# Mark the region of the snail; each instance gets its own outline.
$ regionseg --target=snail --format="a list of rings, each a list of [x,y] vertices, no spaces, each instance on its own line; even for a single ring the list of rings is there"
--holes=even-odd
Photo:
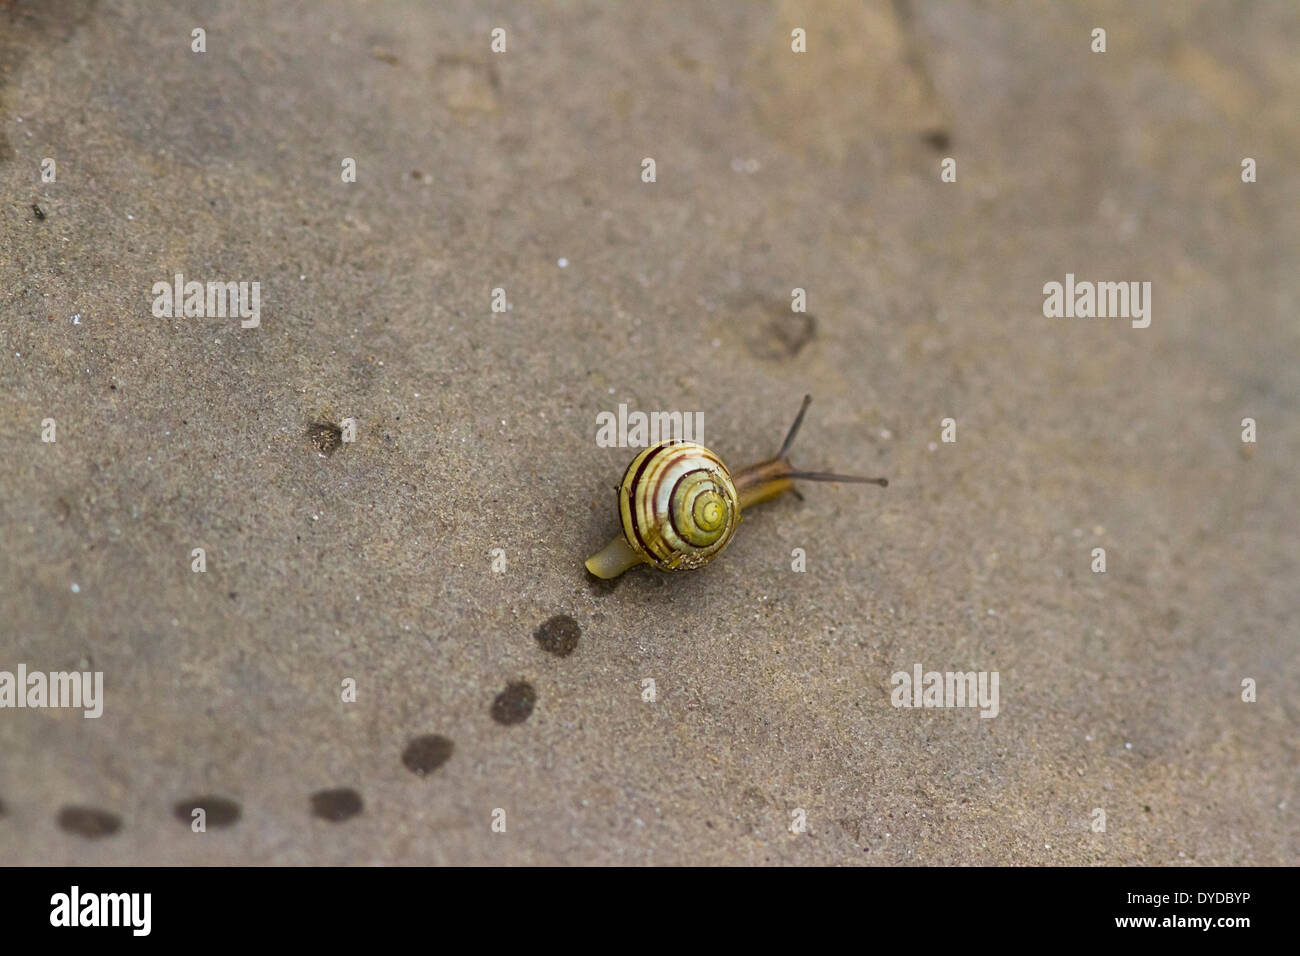
[[[797,471],[787,457],[812,398],[806,394],[799,412],[776,456],[731,473],[716,454],[694,442],[669,440],[647,448],[631,461],[616,492],[623,532],[585,562],[587,569],[598,578],[615,578],[641,562],[669,572],[702,567],[728,546],[746,509],[794,489],[794,480],[888,484],[887,479]]]

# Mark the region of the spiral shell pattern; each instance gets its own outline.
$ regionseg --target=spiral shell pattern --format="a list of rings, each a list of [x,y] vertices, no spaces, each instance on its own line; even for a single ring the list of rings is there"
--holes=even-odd
[[[642,451],[630,464],[619,487],[620,512],[626,541],[650,563],[663,570],[684,570],[702,566],[728,544],[740,520],[740,501],[729,472],[720,459],[705,447],[691,442],[665,442]]]

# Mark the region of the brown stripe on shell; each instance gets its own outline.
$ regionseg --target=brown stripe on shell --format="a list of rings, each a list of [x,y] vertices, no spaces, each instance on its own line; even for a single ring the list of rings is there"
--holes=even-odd
[[[629,500],[629,510],[631,529],[643,553],[655,558],[659,557],[657,553],[650,548],[643,536],[638,519],[637,496],[637,491],[646,470],[652,461],[668,448],[668,444],[662,444],[657,448],[651,451],[646,455],[630,482],[625,477],[624,484]]]

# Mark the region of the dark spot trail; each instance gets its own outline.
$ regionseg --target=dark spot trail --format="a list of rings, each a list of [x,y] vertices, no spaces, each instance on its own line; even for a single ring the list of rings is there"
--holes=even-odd
[[[792,312],[791,302],[754,295],[738,305],[735,320],[737,327],[742,333],[746,347],[755,358],[771,361],[781,361],[793,359],[815,338],[817,322],[815,316],[806,312]]]
[[[98,838],[113,835],[121,828],[121,818],[113,813],[93,808],[77,806],[65,806],[59,812],[56,823],[64,831],[88,838]]]
[[[536,690],[526,682],[512,682],[494,699],[491,709],[492,719],[501,725],[512,725],[524,722],[532,713],[536,700]]]
[[[928,132],[922,137],[925,142],[937,151],[942,151],[947,150],[950,144],[950,135],[944,130],[940,129],[936,129]]]
[[[341,822],[359,814],[363,808],[362,796],[355,790],[348,787],[318,791],[310,797],[312,815],[333,822]]]
[[[402,755],[402,762],[410,770],[419,776],[428,776],[449,760],[454,750],[454,742],[440,735],[425,735],[410,739]]]
[[[602,579],[593,574],[588,570],[584,571],[588,586],[591,591],[599,595],[604,595],[613,591],[622,579],[622,576],[609,579]]]
[[[178,820],[189,825],[194,821],[193,810],[198,809],[205,810],[205,827],[226,827],[234,824],[240,819],[242,812],[240,805],[236,802],[224,797],[213,795],[205,795],[180,800],[174,804],[174,813]]]
[[[542,624],[534,634],[535,640],[544,651],[559,657],[567,657],[576,649],[581,633],[580,625],[571,617],[566,615],[555,615]]]
[[[332,455],[343,443],[343,433],[340,427],[329,422],[315,422],[310,425],[307,432],[309,439],[318,452],[325,455]]]

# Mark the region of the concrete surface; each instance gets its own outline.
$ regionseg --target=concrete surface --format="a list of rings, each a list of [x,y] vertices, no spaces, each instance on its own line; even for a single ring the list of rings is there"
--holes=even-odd
[[[0,0],[0,669],[103,671],[105,713],[0,709],[0,863],[1295,864],[1297,853],[1297,467],[1300,16],[1294,4],[674,3],[157,3]],[[674,578],[639,568],[610,589],[588,582],[581,561],[617,529],[611,490],[635,450],[596,448],[595,414],[617,408],[703,410],[710,447],[736,465],[773,453],[805,390],[816,397],[794,456],[800,466],[889,476],[890,488],[814,485],[751,514],[727,552],[704,570]],[[261,327],[221,318],[154,318],[150,288],[180,272],[193,279],[261,282]],[[891,673],[924,669],[999,672],[1000,714],[891,707]],[[1042,285],[1065,278],[1152,282],[1152,320],[1044,318]],[[355,418],[355,443],[317,427]],[[186,826],[194,803],[209,809],[207,833]],[[790,314],[792,288],[808,290],[808,316]],[[1242,157],[1257,159],[1258,183],[1241,182]],[[1095,26],[1108,30],[1107,53],[1089,52]],[[793,28],[807,29],[808,53],[790,52]],[[510,311],[490,312],[494,287],[506,288]],[[1258,421],[1258,443],[1242,444],[1242,418]],[[1107,549],[1107,573],[1090,571],[1092,548]],[[494,26],[506,28],[507,52],[489,51]],[[939,442],[943,418],[956,419],[957,442]],[[957,182],[939,182],[946,156],[957,159]],[[791,571],[792,548],[807,550],[807,573]]]

